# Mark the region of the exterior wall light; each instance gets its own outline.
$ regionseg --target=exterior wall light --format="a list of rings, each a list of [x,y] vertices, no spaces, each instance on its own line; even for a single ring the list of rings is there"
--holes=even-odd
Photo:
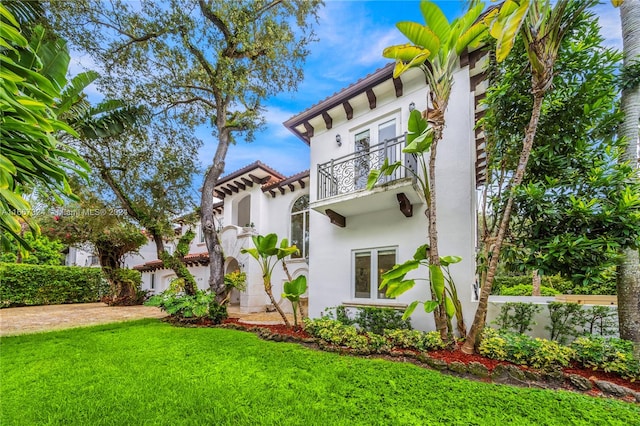
[[[413,102],[412,101],[409,105],[409,111],[413,111],[415,108],[415,103]]]
[[[336,137],[336,142],[339,147],[342,145],[341,138],[340,134],[337,134]]]

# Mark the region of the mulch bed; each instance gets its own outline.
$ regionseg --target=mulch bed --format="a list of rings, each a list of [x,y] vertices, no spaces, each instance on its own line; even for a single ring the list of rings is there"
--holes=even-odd
[[[565,379],[571,375],[581,376],[593,384],[600,381],[608,382],[636,392],[637,397],[630,394],[615,396],[617,395],[606,394],[596,386],[582,393],[593,396],[613,396],[628,402],[640,402],[640,381],[633,382],[624,379],[614,374],[573,365],[562,370]],[[288,327],[284,325],[251,324],[242,322],[239,318],[227,318],[220,326],[230,328],[241,329],[252,332],[258,332],[259,336],[281,341],[289,341],[307,343],[313,342],[316,340],[301,328]],[[476,354],[466,354],[456,348],[452,350],[445,350],[431,351],[427,353],[428,358],[443,361],[448,365],[456,365],[483,364],[490,374],[499,366],[505,366],[509,368],[516,368],[532,375],[536,375],[537,371],[524,366],[516,365],[506,361],[498,361]],[[382,357],[394,360],[403,358],[411,362],[417,361],[421,364],[424,357],[419,351],[395,350],[390,354]],[[167,321],[176,324],[185,326],[206,327],[217,326],[209,320],[205,319],[195,322],[176,321],[168,318]],[[561,378],[555,387],[574,391],[577,389]],[[335,348],[329,348],[338,352],[359,355],[346,348]],[[488,378],[474,378],[484,381],[492,381]],[[516,385],[518,380],[507,382]],[[323,349],[328,349],[326,345],[322,345]],[[550,387],[544,384],[539,387]],[[471,376],[464,373],[465,378]]]

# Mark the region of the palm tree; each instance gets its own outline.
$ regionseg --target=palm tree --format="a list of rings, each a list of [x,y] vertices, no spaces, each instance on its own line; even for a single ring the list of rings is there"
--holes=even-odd
[[[483,9],[483,4],[472,6],[466,14],[450,23],[437,5],[428,1],[422,1],[420,7],[426,26],[413,22],[398,22],[397,27],[412,43],[387,47],[382,56],[396,60],[394,78],[412,67],[420,67],[426,75],[428,86],[428,97],[430,104],[422,115],[428,119],[429,126],[422,125],[406,149],[421,155],[429,151],[428,172],[424,170],[424,177],[428,182],[424,191],[427,205],[429,248],[430,282],[434,283],[434,274],[441,274],[441,261],[438,250],[436,195],[436,161],[438,144],[441,139],[445,123],[445,114],[452,89],[454,72],[460,55],[467,47],[479,44],[485,35],[487,29],[478,19]],[[447,335],[447,317],[446,296],[442,287],[442,294],[437,294],[431,285],[432,300],[441,302],[434,312],[436,327],[445,340]],[[462,319],[458,318],[459,324]]]
[[[624,70],[630,70],[635,69],[635,81],[625,85],[622,92],[621,107],[625,117],[620,129],[620,136],[626,139],[628,143],[625,160],[630,162],[637,170],[639,165],[638,151],[640,142],[639,134],[640,108],[640,87],[638,83],[640,67],[640,2],[636,0],[627,0],[623,2],[612,0],[615,6],[620,6],[620,12],[623,38]],[[640,307],[637,303],[640,299],[640,257],[637,249],[627,248],[622,253],[624,257],[617,270],[617,286],[619,325],[620,337],[634,342],[634,354],[640,358]]]
[[[524,136],[521,153],[516,171],[509,185],[511,191],[522,183],[530,154],[532,150],[535,136],[545,94],[551,87],[554,73],[554,66],[563,38],[583,11],[597,4],[597,0],[560,0],[552,7],[550,0],[506,0],[499,9],[492,10],[484,19],[490,29],[489,33],[497,40],[496,49],[496,59],[501,62],[509,54],[518,35],[523,38],[527,57],[530,64],[532,76],[531,87],[533,102],[531,117]],[[514,200],[513,191],[508,199],[500,221],[497,234],[491,250],[489,267],[481,288],[478,307],[472,324],[461,351],[466,353],[473,353],[476,340],[486,321],[488,300],[497,269],[502,245],[509,223]]]

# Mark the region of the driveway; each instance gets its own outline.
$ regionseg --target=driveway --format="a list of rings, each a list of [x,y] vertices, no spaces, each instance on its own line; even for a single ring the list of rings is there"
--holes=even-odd
[[[87,303],[8,308],[0,309],[0,336],[7,336],[47,331],[125,321],[147,318],[162,318],[168,315],[157,307],[143,306],[134,306],[110,307],[103,303]],[[242,313],[236,306],[230,306],[228,315],[249,324],[284,324],[277,312],[261,313]],[[293,322],[292,316],[288,314],[289,321]]]
[[[0,309],[0,336],[6,336],[85,326],[147,318],[161,318],[168,315],[157,307],[143,306],[134,306],[110,307],[103,303],[86,303],[84,304],[69,304],[10,308]]]

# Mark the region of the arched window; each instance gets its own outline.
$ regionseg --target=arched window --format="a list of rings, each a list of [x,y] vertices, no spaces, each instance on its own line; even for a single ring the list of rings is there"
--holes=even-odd
[[[300,252],[297,254],[292,255],[292,258],[308,258],[309,254],[309,195],[303,195],[294,202],[291,211],[291,231],[290,236],[291,244],[297,246]]]

